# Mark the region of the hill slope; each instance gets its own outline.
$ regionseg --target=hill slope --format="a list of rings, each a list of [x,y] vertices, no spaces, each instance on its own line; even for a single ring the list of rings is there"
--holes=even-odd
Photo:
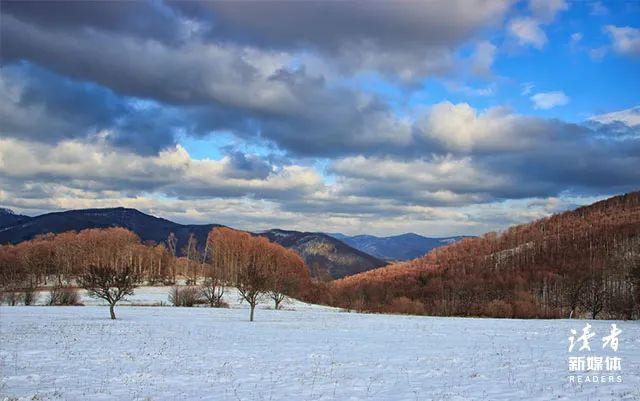
[[[270,241],[278,243],[285,247],[293,249],[301,255],[313,273],[318,274],[317,269],[324,269],[332,278],[339,278],[384,266],[386,262],[359,250],[351,247],[343,242],[323,233],[312,233],[274,229],[258,234],[266,236]]]
[[[115,208],[75,210],[45,214],[31,218],[24,216],[13,218],[17,215],[6,212],[7,226],[0,227],[0,244],[10,243],[14,244],[31,239],[40,234],[59,233],[72,230],[77,231],[90,228],[123,227],[135,233],[144,241],[150,240],[158,243],[165,242],[170,233],[174,233],[177,238],[178,253],[187,242],[190,234],[194,234],[200,245],[204,244],[210,230],[219,224],[184,225],[143,213],[135,209],[119,207]],[[313,271],[327,272],[334,278],[342,277],[385,265],[385,262],[351,247],[327,235],[316,233],[304,233],[295,231],[271,230],[258,235],[265,235],[271,240],[298,252]]]
[[[17,223],[25,221],[31,218],[29,216],[21,215],[15,213],[11,210],[6,208],[0,208],[0,228],[1,228],[17,224]]]
[[[349,236],[338,233],[333,233],[328,234],[359,250],[378,258],[390,261],[403,261],[413,259],[422,256],[433,249],[442,246],[448,245],[465,237],[464,236],[444,237],[440,238],[426,237],[412,233],[408,233],[394,236],[384,237],[380,237],[369,235],[363,235]]]
[[[632,192],[530,223],[512,227],[501,233],[489,233],[477,238],[468,238],[447,246],[435,249],[423,257],[356,275],[331,283],[331,289],[335,305],[369,310],[442,315],[482,315],[502,317],[565,317],[576,314],[592,317],[628,318],[640,316],[640,192]]]

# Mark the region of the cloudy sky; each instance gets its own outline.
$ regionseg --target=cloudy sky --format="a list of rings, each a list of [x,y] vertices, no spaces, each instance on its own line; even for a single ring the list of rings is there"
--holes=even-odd
[[[73,208],[127,206],[181,222],[215,222],[252,230],[276,227],[305,230],[386,235],[412,231],[426,235],[481,234],[640,187],[640,1],[601,2],[552,0],[509,1],[497,0],[435,0],[422,2],[213,2],[209,3],[163,2],[1,2],[0,144],[0,205],[30,215]]]

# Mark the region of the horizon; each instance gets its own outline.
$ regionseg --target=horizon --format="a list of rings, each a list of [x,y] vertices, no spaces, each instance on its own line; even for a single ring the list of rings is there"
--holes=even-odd
[[[24,215],[118,205],[184,224],[216,223],[250,231],[284,228],[289,230],[384,237],[412,233],[429,237],[473,236],[521,224],[637,189],[640,178],[640,94],[640,2],[503,1],[409,2],[402,7],[358,2],[216,2],[202,3],[2,2],[0,94],[6,100],[0,108],[0,203]]]
[[[194,223],[184,222],[172,220],[162,216],[150,213],[134,208],[122,206],[115,206],[111,207],[90,208],[82,209],[69,209],[52,211],[34,215],[28,215],[24,214],[25,217],[33,218],[53,213],[62,213],[75,211],[92,210],[103,210],[124,209],[133,210],[153,217],[171,221],[171,222],[182,225],[217,225],[217,222]],[[445,239],[455,237],[468,237],[471,235],[461,234],[442,237],[438,237],[412,232],[405,232],[383,236],[379,236],[365,233],[347,234],[340,232],[310,231],[308,233],[317,233],[331,236],[336,235],[345,235],[350,237],[365,236],[369,236],[381,238],[387,238],[408,235],[415,235],[433,239]],[[243,231],[247,231],[257,233],[261,233],[274,230],[287,231],[300,231],[287,228],[279,227],[270,227],[272,228],[255,230],[247,229],[238,229]],[[10,208],[0,206],[0,211],[4,210],[10,213],[24,215],[20,213],[17,213]],[[227,226],[230,228],[237,228],[232,226]]]

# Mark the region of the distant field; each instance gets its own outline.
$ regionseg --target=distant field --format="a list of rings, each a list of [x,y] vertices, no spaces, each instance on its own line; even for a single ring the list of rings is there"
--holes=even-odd
[[[226,309],[123,306],[117,309],[119,320],[109,321],[107,309],[101,306],[69,307],[0,307],[0,398],[32,400],[412,400],[459,400],[574,399],[579,400],[640,399],[640,324],[636,322],[615,322],[622,329],[620,348],[616,355],[622,358],[623,383],[603,384],[572,384],[568,383],[567,340],[571,328],[581,329],[586,321],[553,320],[513,320],[440,318],[355,314],[293,302],[284,311],[258,310],[254,324],[247,321],[248,313],[239,305]],[[610,329],[610,321],[593,321],[593,326],[598,335],[593,351],[602,353],[599,337]],[[161,289],[143,289],[137,300],[166,299]]]

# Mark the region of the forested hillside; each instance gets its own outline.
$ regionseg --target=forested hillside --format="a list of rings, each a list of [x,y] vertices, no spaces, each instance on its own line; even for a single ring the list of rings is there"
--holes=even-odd
[[[436,249],[421,258],[345,278],[331,283],[330,294],[332,304],[364,310],[441,315],[478,315],[521,318],[585,316],[592,317],[637,318],[640,295],[640,192],[633,192],[530,223],[513,227],[501,233],[492,232],[477,238],[468,238],[451,245]]]
[[[162,218],[157,217],[129,208],[118,207],[116,208],[88,209],[49,213],[34,217],[18,215],[7,209],[0,209],[0,245],[9,244],[16,244],[34,239],[39,235],[56,234],[87,229],[120,227],[132,231],[144,242],[151,242],[173,248],[177,256],[188,256],[187,253],[196,251],[201,253],[205,251],[206,240],[210,230],[221,225],[217,224],[181,224]],[[254,235],[265,236],[270,240],[298,252],[314,275],[330,278],[338,278],[383,266],[386,262],[349,246],[341,241],[324,234],[274,229]]]

